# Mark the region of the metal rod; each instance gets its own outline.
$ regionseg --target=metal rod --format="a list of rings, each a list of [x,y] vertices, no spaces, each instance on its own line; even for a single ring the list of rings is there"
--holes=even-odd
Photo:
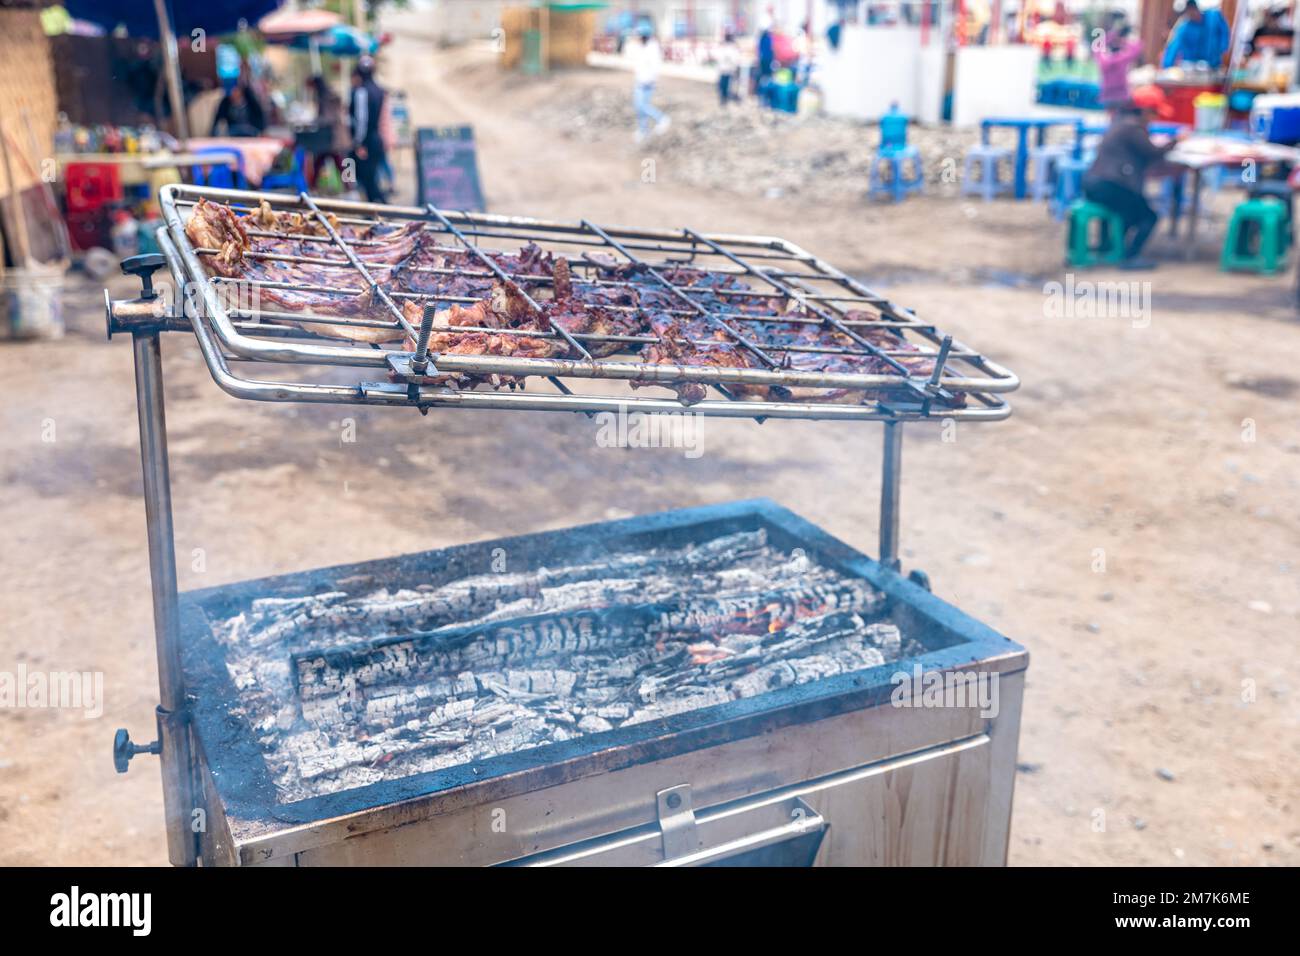
[[[911,372],[901,363],[883,353],[880,348],[869,340],[859,335],[843,324],[841,317],[826,311],[811,302],[805,292],[795,288],[763,271],[758,269],[715,241],[688,228],[683,233],[708,246],[718,254],[724,256],[756,278],[766,282],[796,301],[806,309],[819,317],[828,325],[846,335],[903,376],[902,385],[923,396],[922,389],[911,380]]]
[[[902,422],[887,420],[884,424],[883,441],[879,538],[879,563],[897,572],[900,568],[899,549],[901,465],[902,441]]]
[[[497,262],[468,240],[464,234],[433,204],[429,204],[425,207],[430,214],[436,216],[440,223],[460,241],[464,247],[484,264],[499,280],[512,288],[522,296],[536,314],[545,315],[540,305],[513,279],[505,272]],[[580,354],[585,361],[592,361],[592,356],[570,333],[547,316],[547,321],[551,328],[563,338],[572,350]]]
[[[759,346],[733,327],[721,317],[714,314],[682,291],[655,268],[632,254],[628,247],[614,239],[611,235],[599,226],[584,219],[581,224],[600,237],[634,264],[644,267],[659,284],[665,287],[677,298],[685,303],[752,353],[771,369],[777,367],[778,363]]]
[[[310,207],[318,221],[361,275],[372,295],[377,295],[394,316],[400,326],[413,338],[416,333],[414,327],[408,322],[384,289],[375,281],[364,264],[350,248],[345,244],[337,231],[311,197],[305,192],[299,194],[300,200]]]
[[[428,344],[437,309],[437,301],[429,301],[423,307],[421,323],[415,346],[415,356],[411,364],[412,371],[417,375],[424,375],[428,367]]]
[[[931,390],[939,389],[945,364],[951,353],[953,345],[952,335],[945,335],[935,360],[934,367],[927,388]]]
[[[193,798],[191,747],[180,650],[179,608],[159,333],[133,334],[133,344],[141,452],[160,700],[158,724],[162,747],[160,755],[169,858],[177,866],[194,866],[197,861],[197,839],[190,823],[196,804]]]

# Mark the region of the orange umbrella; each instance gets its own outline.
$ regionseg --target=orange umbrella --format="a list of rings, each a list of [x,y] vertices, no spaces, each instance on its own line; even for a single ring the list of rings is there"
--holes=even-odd
[[[301,35],[310,35],[329,29],[341,23],[342,19],[338,13],[320,9],[309,9],[305,10],[282,10],[269,14],[258,22],[258,30],[269,39],[286,39]]]

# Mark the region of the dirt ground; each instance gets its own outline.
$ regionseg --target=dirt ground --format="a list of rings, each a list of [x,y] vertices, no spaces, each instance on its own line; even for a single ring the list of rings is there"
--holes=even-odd
[[[539,82],[500,75],[479,51],[443,52],[401,36],[383,64],[387,83],[406,89],[418,124],[475,123],[489,203],[493,211],[610,223],[778,234],[816,251],[1016,371],[1024,382],[1006,423],[962,426],[951,443],[934,427],[912,426],[904,442],[904,566],[926,569],[938,594],[1030,648],[1010,857],[1012,864],[1300,864],[1297,632],[1300,621],[1300,324],[1288,277],[1225,276],[1213,259],[1223,222],[1211,222],[1198,260],[1172,262],[1163,235],[1153,249],[1168,260],[1151,276],[1149,320],[1052,316],[1043,283],[1061,279],[1062,228],[1037,203],[968,203],[944,194],[895,205],[776,196],[696,186],[674,166],[682,147],[636,149],[629,128],[571,137],[554,109],[589,90],[626,87],[627,75],[582,71]],[[706,422],[703,457],[689,461],[680,451],[600,449],[593,424],[576,416],[334,409],[238,403],[214,387],[190,338],[172,334],[163,343],[182,589],[679,506],[767,495],[871,554],[876,550],[880,431],[874,425]],[[165,859],[157,765],[142,757],[125,777],[113,773],[109,745],[116,726],[150,740],[157,694],[130,345],[104,341],[101,291],[83,279],[67,293],[70,334],[58,343],[0,345],[0,483],[0,670],[91,670],[105,673],[103,716],[39,709],[0,710],[0,863],[162,863]],[[711,90],[679,81],[661,91],[664,103],[706,103]],[[339,441],[343,415],[356,418],[356,443]],[[1128,280],[1129,274],[1094,272],[1078,280]]]

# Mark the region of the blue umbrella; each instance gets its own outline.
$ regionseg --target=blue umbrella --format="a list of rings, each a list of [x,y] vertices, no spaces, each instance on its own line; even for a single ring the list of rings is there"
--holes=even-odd
[[[379,48],[378,40],[369,34],[350,26],[337,25],[315,34],[295,36],[288,45],[295,49],[309,50],[314,47],[320,52],[339,57],[357,57],[363,55],[373,55]]]

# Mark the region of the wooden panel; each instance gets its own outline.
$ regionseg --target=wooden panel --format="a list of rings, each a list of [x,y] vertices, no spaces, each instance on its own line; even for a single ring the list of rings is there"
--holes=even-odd
[[[853,782],[801,795],[805,801],[831,824],[816,861],[816,866],[965,866],[1005,862],[983,858],[990,775],[990,751],[988,738],[981,736],[966,746],[924,755],[881,773],[862,776]]]
[[[827,865],[849,861],[888,864],[1000,864],[1005,862],[1007,821],[1000,816],[1009,812],[1021,691],[1020,674],[1004,674],[998,716],[989,722],[967,708],[902,709],[887,706],[856,712],[504,799],[497,805],[471,807],[431,817],[427,809],[412,805],[410,823],[351,835],[346,819],[260,840],[241,847],[243,863],[286,855],[299,848],[298,865],[476,865],[507,860],[655,821],[655,792],[682,783],[692,784],[694,806],[704,807],[785,788],[803,794],[802,782],[863,767],[896,756],[918,754],[915,760],[886,774],[870,774],[851,787],[820,795],[827,820],[854,821],[823,848]],[[976,742],[937,761],[919,752],[955,741]]]
[[[53,142],[57,110],[51,57],[48,40],[42,30],[38,10],[0,7],[0,118],[0,134],[5,136],[14,183],[10,184],[4,165],[0,162],[0,196],[8,195],[15,185],[21,191],[41,182],[41,162],[54,156]]]

